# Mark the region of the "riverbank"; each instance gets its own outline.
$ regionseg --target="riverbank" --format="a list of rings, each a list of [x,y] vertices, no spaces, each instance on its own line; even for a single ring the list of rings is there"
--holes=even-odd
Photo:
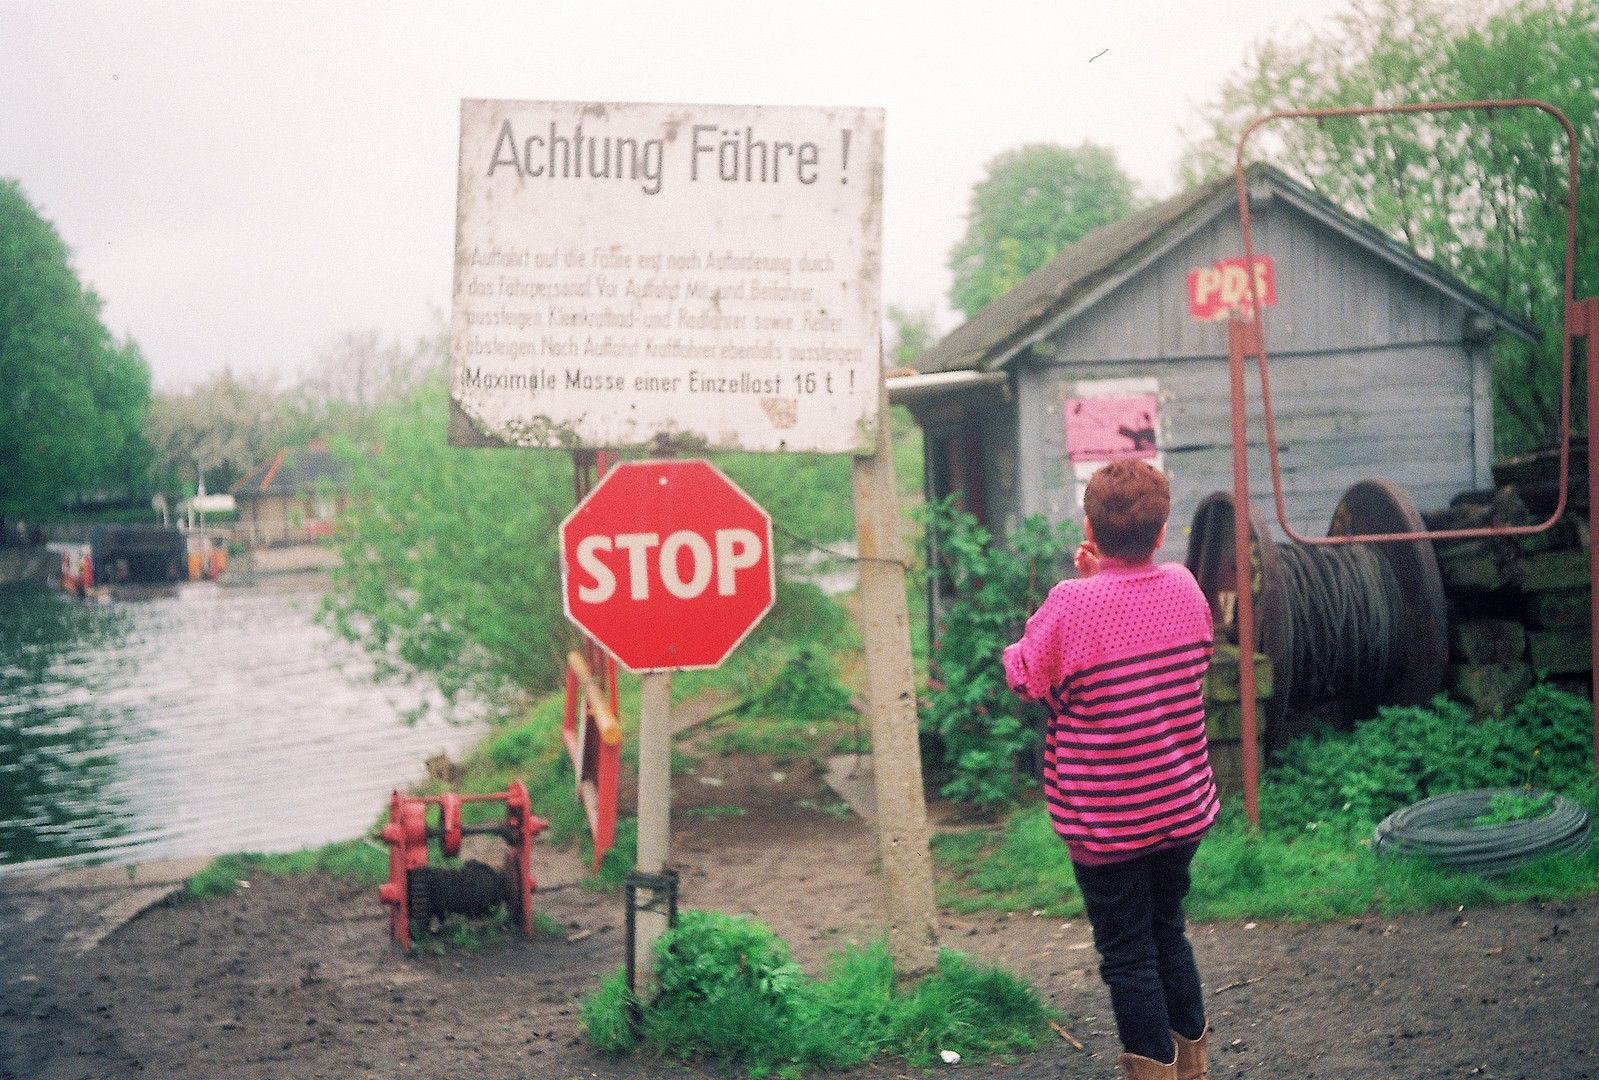
[[[28,584],[43,584],[49,580],[51,572],[56,566],[56,557],[44,545],[23,545],[8,544],[0,546],[0,588]]]
[[[392,944],[376,892],[321,875],[253,879],[230,896],[205,900],[174,896],[75,957],[48,912],[27,923],[11,895],[0,896],[0,1079],[199,1077],[224,1080],[318,1076],[495,1080],[678,1080],[731,1075],[704,1064],[594,1057],[582,1043],[578,1005],[623,959],[622,900],[580,886],[585,870],[571,853],[542,844],[536,846],[537,909],[560,934],[494,936],[474,952],[431,938],[409,956]],[[1599,985],[1590,960],[1599,937],[1599,899],[1345,920],[1315,926],[1240,920],[1197,925],[1192,932],[1214,1030],[1212,1076],[1350,1080],[1501,1076],[1545,1080],[1599,1076]],[[686,906],[754,916],[773,928],[814,974],[838,948],[882,933],[882,891],[872,826],[838,806],[816,774],[778,766],[762,755],[731,754],[714,757],[676,790],[672,848]],[[1008,1064],[964,1061],[959,1075],[987,1080],[1114,1077],[1118,1048],[1086,923],[1006,913],[955,914],[945,909],[938,920],[943,944],[1026,978],[1064,1018],[1041,1051]],[[883,1080],[916,1074],[887,1060],[843,1075],[851,1080]]]

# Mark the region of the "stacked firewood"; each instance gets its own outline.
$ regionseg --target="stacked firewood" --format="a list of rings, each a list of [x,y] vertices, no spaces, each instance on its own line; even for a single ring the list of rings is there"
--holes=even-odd
[[[1242,707],[1241,703],[1239,650],[1236,645],[1218,641],[1203,684],[1210,761],[1217,784],[1224,793],[1236,793],[1243,789]],[[1257,717],[1257,767],[1264,767],[1264,757],[1260,753],[1265,727],[1265,702],[1272,696],[1273,674],[1269,658],[1258,652],[1255,656],[1255,689],[1258,702]]]
[[[1568,473],[1566,509],[1552,527],[1538,534],[1436,542],[1435,547],[1449,609],[1451,662],[1450,693],[1486,717],[1500,715],[1539,677],[1586,694],[1591,664],[1591,617],[1586,444],[1574,444]],[[1464,493],[1446,510],[1424,515],[1431,530],[1531,524],[1546,521],[1555,508],[1559,494],[1558,457],[1552,451],[1499,462],[1494,471],[1496,491]]]

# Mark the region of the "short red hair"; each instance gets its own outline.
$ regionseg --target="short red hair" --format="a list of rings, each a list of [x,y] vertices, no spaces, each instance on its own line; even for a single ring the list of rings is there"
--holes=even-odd
[[[1122,460],[1105,465],[1091,476],[1084,493],[1084,508],[1093,531],[1096,544],[1102,554],[1133,562],[1142,561],[1151,557],[1170,512],[1170,483],[1162,473],[1142,460]]]

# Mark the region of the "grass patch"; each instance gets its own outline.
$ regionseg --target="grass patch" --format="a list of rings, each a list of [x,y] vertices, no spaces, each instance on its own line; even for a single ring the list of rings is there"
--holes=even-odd
[[[781,766],[818,757],[823,750],[851,740],[855,730],[850,724],[826,722],[817,723],[779,718],[720,719],[703,735],[700,745],[725,756],[736,754],[770,756],[774,765]]]
[[[934,861],[953,877],[939,884],[939,902],[961,912],[989,909],[1041,911],[1050,916],[1070,917],[1084,912],[1066,849],[1042,807],[1014,812],[999,832],[971,831],[938,834],[931,841]]]
[[[543,911],[535,910],[533,914],[533,932],[538,936],[554,938],[564,938],[568,932],[567,927]]]
[[[1308,737],[1294,745],[1260,783],[1261,831],[1250,831],[1240,798],[1229,799],[1195,856],[1187,911],[1198,920],[1266,918],[1318,921],[1375,913],[1394,914],[1450,907],[1564,899],[1599,893],[1599,847],[1578,858],[1550,857],[1495,879],[1454,871],[1424,859],[1378,856],[1369,848],[1375,823],[1391,811],[1443,792],[1481,787],[1521,788],[1525,783],[1566,794],[1599,817],[1599,794],[1592,777],[1591,711],[1588,701],[1539,685],[1500,721],[1475,722],[1464,710],[1441,698],[1426,708],[1390,708],[1352,732]],[[1066,917],[1083,911],[1065,846],[1055,835],[1045,808],[1036,802],[1013,811],[999,834],[968,832],[940,834],[933,839],[933,854],[944,874],[939,901],[957,910],[1031,910]],[[1502,815],[1532,812],[1530,806],[1506,802]]]
[[[412,922],[411,949],[416,953],[440,956],[452,952],[476,952],[490,946],[502,943],[510,937],[515,929],[504,905],[498,905],[493,914],[485,918],[470,918],[456,914],[447,916],[431,929],[422,930],[416,920]],[[564,933],[564,929],[546,916],[546,922],[554,926],[556,933]]]
[[[374,848],[365,838],[292,853],[268,855],[249,853],[226,855],[213,860],[188,882],[187,894],[197,897],[213,897],[231,894],[253,878],[322,872],[352,880],[364,886],[376,887],[388,878],[388,855],[386,849]]]
[[[896,989],[892,960],[884,943],[837,953],[822,980],[809,979],[793,961],[785,944],[757,921],[689,910],[657,943],[658,996],[645,1006],[628,992],[619,971],[586,1001],[581,1014],[591,1046],[618,1055],[639,1049],[684,1060],[714,1060],[743,1067],[753,1076],[797,1076],[814,1069],[851,1067],[886,1054],[922,1067],[938,1064],[940,1051],[1007,1056],[1035,1049],[1052,1014],[1029,988],[1004,971],[974,964],[955,952],[942,952],[937,969],[912,989]]]

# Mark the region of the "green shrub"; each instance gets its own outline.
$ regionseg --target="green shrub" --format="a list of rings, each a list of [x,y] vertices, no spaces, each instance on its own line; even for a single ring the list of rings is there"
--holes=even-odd
[[[939,1051],[1005,1054],[1034,1048],[1049,1013],[1032,990],[998,969],[972,965],[957,953],[943,952],[936,970],[909,993],[896,989],[892,960],[884,943],[835,955],[824,980],[811,980],[795,964],[786,945],[760,923],[715,913],[686,911],[656,945],[657,997],[643,1006],[627,992],[620,974],[608,979],[583,1007],[582,1016],[592,1047],[618,1054],[634,1048],[629,1010],[635,1010],[644,1048],[686,1060],[705,1058],[743,1065],[753,1075],[797,1075],[809,1069],[850,1067],[886,1052],[923,1066],[937,1063]]]
[[[918,986],[916,993],[909,998],[894,1023],[894,1051],[918,1066],[936,1064],[941,1050],[951,1049],[966,1057],[976,1054],[1005,1054],[1036,1049],[1039,1035],[1050,1015],[1034,991],[1000,969],[974,965],[956,952],[943,951],[937,969]]]
[[[446,444],[447,393],[442,376],[427,381],[378,416],[379,449],[369,455],[346,445],[343,454],[350,467],[351,502],[339,525],[340,565],[334,569],[323,615],[339,634],[367,648],[383,675],[404,678],[418,671],[430,675],[450,702],[464,692],[489,700],[509,689],[532,691],[557,687],[563,676],[560,658],[572,633],[562,616],[557,527],[571,505],[571,458],[557,451],[458,448]]]
[[[812,582],[780,579],[777,583],[773,608],[752,633],[751,642],[775,641],[792,644],[801,642],[828,648],[846,647],[858,636],[857,628],[843,608]]]
[[[1082,537],[1075,523],[1065,522],[1052,528],[1042,515],[1024,519],[1002,545],[968,513],[959,510],[948,499],[926,507],[926,527],[935,539],[939,565],[928,570],[946,580],[951,598],[930,664],[929,706],[923,719],[923,731],[934,744],[942,795],[986,810],[1010,803],[1033,779],[1019,770],[1019,757],[1034,750],[1040,741],[1028,708],[1007,686],[1000,659],[1003,648],[1019,637],[1026,617],[1036,609],[1059,578],[1061,561]]]
[[[800,722],[819,723],[839,716],[850,708],[850,693],[837,681],[837,669],[826,654],[810,648],[802,648],[783,665],[769,683],[748,701],[742,711],[759,716],[778,717]]]
[[[1502,719],[1477,721],[1463,707],[1440,696],[1428,706],[1386,708],[1351,732],[1309,736],[1290,744],[1261,787],[1261,818],[1264,829],[1297,831],[1326,822],[1369,828],[1391,812],[1434,795],[1467,789],[1532,787],[1562,793],[1580,791],[1592,775],[1592,707],[1588,701],[1541,683],[1529,691]]]
[[[585,1000],[581,1008],[580,1015],[589,1044],[599,1052],[615,1055],[629,1053],[636,1045],[632,1022],[632,1014],[640,1009],[638,999],[627,986],[625,969],[619,969],[602,982],[600,989]]]
[[[1251,829],[1240,799],[1229,799],[1195,856],[1187,910],[1196,919],[1257,918],[1335,919],[1377,910],[1388,912],[1578,896],[1599,891],[1599,847],[1580,858],[1549,858],[1493,881],[1412,858],[1377,859],[1370,850],[1373,825],[1388,813],[1436,794],[1478,788],[1541,789],[1566,795],[1599,813],[1599,789],[1592,776],[1592,711],[1588,701],[1541,684],[1530,691],[1501,720],[1477,722],[1459,706],[1440,698],[1427,707],[1391,708],[1351,732],[1318,734],[1295,742],[1260,782],[1260,831]],[[1067,917],[1081,910],[1066,847],[1054,834],[1045,808],[1034,804],[1011,815],[1001,834],[965,833],[935,836],[932,852],[951,878],[941,885],[943,902],[962,909],[1034,910]],[[1511,797],[1498,808],[1505,815],[1535,813],[1527,798]]]
[[[1490,797],[1487,809],[1471,823],[1476,827],[1487,827],[1527,820],[1535,820],[1549,816],[1553,810],[1555,795],[1549,792],[1518,791],[1506,790],[1497,793]]]
[[[703,1054],[767,1066],[790,1056],[790,1045],[800,1028],[813,1018],[806,1006],[806,977],[788,953],[787,946],[760,923],[710,912],[683,911],[677,925],[658,939],[656,970],[658,992],[645,1014],[645,1040],[655,1046],[668,1049],[686,1059]]]

